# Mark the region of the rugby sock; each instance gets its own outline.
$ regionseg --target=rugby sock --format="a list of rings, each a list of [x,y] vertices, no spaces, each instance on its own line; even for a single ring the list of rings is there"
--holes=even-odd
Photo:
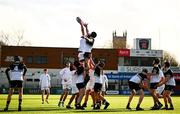
[[[165,108],[168,108],[168,106],[169,105],[165,104]]]
[[[170,105],[171,109],[173,106],[173,104],[171,102]]]
[[[140,107],[140,103],[139,105],[138,103],[136,108],[139,108]]]
[[[22,100],[23,99],[19,99],[19,106],[21,106]]]
[[[10,101],[7,101],[6,103],[6,107],[8,107],[10,103]]]
[[[107,102],[104,98],[103,103],[104,104]]]
[[[158,105],[160,105],[162,103],[158,101]]]
[[[128,108],[130,105],[130,103],[128,103],[127,106]]]

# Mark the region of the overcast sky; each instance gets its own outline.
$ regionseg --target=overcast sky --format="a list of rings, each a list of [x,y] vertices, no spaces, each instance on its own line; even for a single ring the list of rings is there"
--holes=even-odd
[[[101,47],[108,44],[112,39],[112,33],[115,29],[118,35],[122,35],[123,31],[127,30],[128,45],[133,48],[133,38],[152,38],[152,49],[160,49],[168,51],[176,57],[179,62],[180,60],[180,0],[0,0],[0,31],[8,32],[10,33],[16,31],[24,31],[24,40],[30,41],[32,46],[64,47],[79,47],[79,38],[81,34],[79,25],[75,19],[78,16],[84,20],[89,23],[89,29],[97,32],[98,36],[95,42],[95,47]]]

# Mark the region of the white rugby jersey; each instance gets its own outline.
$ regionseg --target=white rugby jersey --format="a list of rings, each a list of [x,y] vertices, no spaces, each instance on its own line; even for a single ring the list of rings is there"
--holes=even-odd
[[[78,66],[76,71],[77,75],[77,79],[76,84],[79,83],[84,83],[84,67],[83,66],[79,66],[79,68]]]
[[[40,84],[41,88],[45,87],[49,87],[50,85],[50,79],[51,81],[49,74],[44,74],[46,73],[40,75]]]
[[[105,85],[109,86],[108,85],[108,79],[106,75],[101,75],[102,83],[105,88]]]
[[[80,45],[78,51],[84,52],[84,48],[86,41],[84,38],[81,38],[80,41]]]
[[[91,45],[87,44],[86,39],[85,38],[81,38],[80,42],[80,46],[78,50],[78,51],[87,52],[91,52],[93,45]],[[84,37],[84,36],[83,35],[83,37]]]
[[[176,83],[174,77],[170,77],[170,78],[166,83],[166,85],[176,86]]]
[[[70,72],[72,72],[72,86],[76,86],[76,82],[78,77],[76,73],[75,74],[76,70],[74,70]]]
[[[176,86],[176,84],[175,80],[173,76],[172,70],[169,69],[165,72],[164,73],[165,77],[170,76],[169,80],[166,82],[166,85]]]
[[[129,81],[133,82],[138,84],[142,82],[141,81],[145,79],[146,77],[147,79],[147,76],[141,73],[139,73],[137,74],[132,77],[131,78]]]
[[[79,75],[78,74],[76,84],[79,83],[83,83],[84,82],[84,78],[83,73]]]
[[[62,80],[62,84],[71,84],[72,82],[72,72],[71,72],[69,67],[66,67],[62,69],[59,73]]]
[[[162,77],[164,77],[164,75],[161,69],[159,69],[159,73],[157,74],[152,74],[152,76],[150,78],[150,83],[159,83]]]
[[[138,84],[141,83],[141,79],[139,75],[137,73],[136,75],[132,77],[129,81],[133,82]]]
[[[11,64],[9,68],[10,72],[10,79],[11,81],[16,80],[23,81],[23,75],[25,75],[26,71],[27,70],[25,65],[21,63],[15,63]]]
[[[100,74],[100,76],[96,76],[95,74],[95,83],[98,83],[102,84],[102,79]]]
[[[11,70],[10,75],[10,79],[13,80],[21,80],[22,82],[23,78],[23,71],[21,70],[16,70],[16,68],[13,70]]]

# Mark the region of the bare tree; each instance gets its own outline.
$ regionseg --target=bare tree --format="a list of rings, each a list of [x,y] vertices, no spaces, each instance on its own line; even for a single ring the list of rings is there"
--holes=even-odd
[[[169,55],[171,54],[166,51],[164,51],[163,60],[164,61],[169,61],[171,64],[171,66],[178,66],[179,63],[177,62],[176,58],[175,58],[171,55]]]
[[[1,45],[8,45],[9,41],[9,34],[7,34],[2,31],[1,30],[0,37],[1,41],[0,39]]]
[[[1,38],[0,43],[1,41],[0,45],[14,45],[19,46],[30,45],[32,44],[28,41],[24,41],[24,31],[16,31],[12,34],[13,33],[9,33],[7,32],[1,31],[0,34],[0,40]]]

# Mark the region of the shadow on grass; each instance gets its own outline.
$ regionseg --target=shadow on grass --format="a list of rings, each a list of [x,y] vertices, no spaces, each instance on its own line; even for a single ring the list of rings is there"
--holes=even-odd
[[[24,112],[28,111],[26,112],[37,111],[41,111],[39,112],[43,111],[41,112],[46,111],[48,111],[46,112],[51,111],[58,111],[67,112],[67,109],[66,108],[62,108],[56,107],[58,108],[54,107],[56,108],[22,108],[22,111],[20,112]],[[7,111],[5,112],[18,112],[18,109],[14,108],[11,108]],[[0,110],[0,112],[4,112],[6,111]]]
[[[133,111],[137,112],[141,112],[143,111],[129,110],[128,110],[124,108],[117,108],[115,109],[110,109],[102,110],[104,109],[96,110],[72,110],[71,112],[75,113],[84,112],[88,113],[89,111],[89,113],[94,112],[103,113],[104,112],[108,113],[106,112],[133,112]],[[152,111],[149,109],[144,109],[146,110],[142,110],[145,111]]]
[[[50,107],[52,108],[34,108],[22,109],[21,113],[22,112],[32,112],[30,111],[34,112],[33,111],[38,113],[38,111],[41,112],[45,111],[46,112],[50,112],[65,113],[89,113],[96,112],[101,113],[106,112],[106,113],[110,112],[108,113],[115,112],[142,112],[153,111],[148,108],[142,111],[136,111],[135,109],[131,110],[128,110],[124,108],[109,109],[103,110],[104,109],[96,110],[90,109],[84,110],[80,110],[70,109],[56,107],[58,108],[55,107],[55,108]],[[6,112],[18,112],[16,108],[11,108]],[[0,110],[0,112],[5,112],[2,110]]]

